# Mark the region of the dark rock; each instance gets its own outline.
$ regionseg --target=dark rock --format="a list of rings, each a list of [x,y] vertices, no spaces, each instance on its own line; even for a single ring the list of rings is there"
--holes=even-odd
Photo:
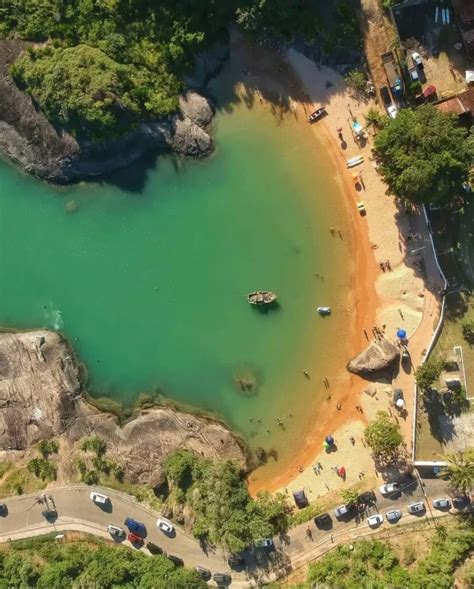
[[[367,348],[347,364],[347,370],[352,373],[358,374],[362,376],[369,376],[392,369],[398,365],[400,354],[398,347],[385,338],[371,343]]]
[[[219,72],[223,64],[227,59],[229,55],[229,42],[226,40],[214,44],[210,50],[199,54],[195,57],[195,65],[192,72],[183,78],[187,88],[198,89],[202,89],[206,86],[207,82]]]

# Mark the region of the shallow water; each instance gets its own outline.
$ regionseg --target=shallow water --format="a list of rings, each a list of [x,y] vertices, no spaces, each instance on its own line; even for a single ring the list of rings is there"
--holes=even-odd
[[[334,224],[348,236],[344,207],[332,166],[310,130],[291,115],[281,119],[261,105],[234,104],[232,110],[218,114],[216,122],[217,152],[207,161],[180,161],[162,156],[146,170],[138,165],[105,183],[58,189],[23,175],[6,163],[0,164],[0,324],[19,328],[48,327],[65,332],[89,370],[89,390],[131,403],[140,392],[159,389],[174,400],[218,413],[256,445],[274,445],[282,458],[289,455],[303,439],[316,416],[322,378],[343,363],[349,328],[346,298],[349,291],[350,243],[328,232]],[[257,288],[277,292],[281,306],[264,314],[246,303],[246,293]],[[254,390],[242,395],[233,382],[238,375],[256,379]],[[314,311],[317,305],[332,305],[333,316],[324,320]],[[284,418],[285,430],[275,424],[278,416]],[[304,369],[310,370],[311,381],[302,375]],[[77,211],[67,213],[72,200]]]

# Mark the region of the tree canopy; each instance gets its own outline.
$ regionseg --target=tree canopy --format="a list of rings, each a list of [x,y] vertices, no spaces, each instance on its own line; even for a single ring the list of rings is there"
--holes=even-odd
[[[364,432],[364,436],[367,443],[373,451],[375,455],[385,459],[390,458],[398,449],[403,440],[399,425],[391,420],[387,412],[378,411],[375,420],[369,423]]]
[[[443,467],[439,475],[441,478],[449,480],[450,484],[456,489],[464,493],[471,491],[474,483],[474,449],[470,449],[463,453],[453,454],[449,454],[444,457],[447,463],[447,465]]]
[[[214,545],[220,545],[233,553],[238,553],[257,540],[285,531],[288,525],[286,513],[287,505],[283,495],[272,496],[267,493],[258,494],[256,501],[250,497],[244,479],[236,466],[230,461],[217,461],[205,460],[186,450],[179,450],[168,458],[165,465],[167,476],[172,488],[171,499],[179,503],[185,503],[192,508],[195,518],[193,529],[194,535],[207,541]]]
[[[402,109],[394,119],[389,119],[375,139],[375,152],[381,163],[379,170],[387,183],[389,192],[397,197],[417,203],[438,202],[447,202],[462,189],[462,184],[467,178],[474,155],[474,146],[472,141],[466,141],[468,134],[467,130],[460,126],[455,115],[443,113],[430,104],[413,109]]]
[[[435,381],[439,378],[444,366],[444,362],[440,359],[430,358],[418,367],[415,372],[415,379],[418,386],[424,391],[428,390],[433,383]]]
[[[160,555],[149,557],[119,546],[109,546],[91,541],[61,544],[49,536],[12,544],[7,550],[0,553],[0,587],[36,587],[40,589],[66,589],[74,587],[98,587],[105,589],[120,587],[132,589],[186,589],[190,587],[203,589],[207,586],[193,570],[177,567],[165,557]]]

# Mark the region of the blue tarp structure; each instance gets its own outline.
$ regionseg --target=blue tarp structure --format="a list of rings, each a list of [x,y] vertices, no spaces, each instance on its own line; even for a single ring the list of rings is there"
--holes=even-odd
[[[363,131],[363,127],[362,126],[359,122],[355,120],[352,124],[352,128],[354,132],[356,135],[360,135]]]
[[[293,492],[293,495],[295,503],[298,508],[303,508],[307,506],[308,506],[308,501],[304,492],[304,490],[301,490]]]

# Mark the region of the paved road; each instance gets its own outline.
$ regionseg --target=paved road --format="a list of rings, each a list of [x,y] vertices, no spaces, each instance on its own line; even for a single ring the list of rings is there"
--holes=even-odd
[[[52,495],[58,516],[54,522],[47,522],[42,514],[44,506],[38,504],[34,495],[7,498],[8,515],[0,520],[0,542],[42,534],[52,530],[60,533],[69,529],[88,532],[103,537],[110,538],[106,531],[107,524],[123,525],[125,518],[130,516],[144,523],[148,532],[147,540],[156,543],[168,553],[181,557],[188,567],[204,566],[213,572],[227,572],[232,574],[232,587],[248,587],[264,578],[271,579],[275,570],[282,573],[296,567],[326,551],[330,545],[375,532],[368,527],[364,517],[357,521],[353,519],[347,522],[334,520],[332,528],[326,531],[318,530],[312,522],[301,525],[291,530],[285,538],[275,540],[276,550],[268,553],[262,550],[246,555],[247,566],[244,571],[231,571],[222,550],[204,551],[196,540],[177,527],[175,537],[168,537],[156,528],[157,514],[127,495],[111,490],[102,490],[111,497],[111,505],[106,511],[90,501],[89,495],[92,488],[82,486],[72,486],[50,490],[47,495]],[[384,498],[376,491],[377,500],[376,507],[371,508],[371,513],[379,511],[383,514],[390,508],[396,506],[404,512],[401,521],[396,526],[419,519],[407,514],[406,507],[411,501],[424,500],[424,491],[429,497],[446,496],[447,486],[443,480],[424,480],[425,489],[416,481],[408,481],[398,496]],[[431,513],[429,509],[421,519],[443,516],[440,512]],[[313,539],[308,538],[306,531],[309,524]],[[392,528],[385,521],[379,528]]]

